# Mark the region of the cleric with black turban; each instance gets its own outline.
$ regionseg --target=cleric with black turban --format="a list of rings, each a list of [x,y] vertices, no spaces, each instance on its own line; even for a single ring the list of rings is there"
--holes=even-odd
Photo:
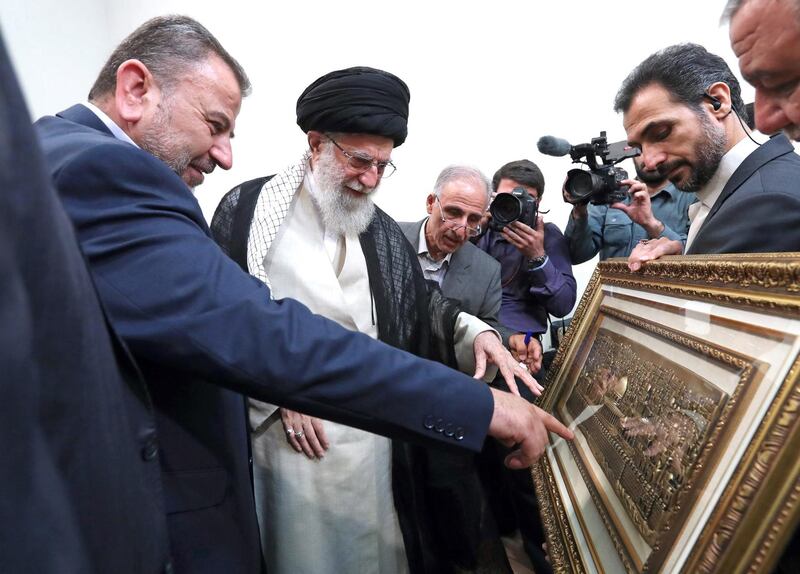
[[[297,123],[304,132],[312,130],[323,132],[360,133],[383,136],[392,139],[396,148],[406,140],[410,94],[407,84],[389,72],[368,67],[353,67],[328,73],[316,80],[304,90],[296,102]]]
[[[370,195],[392,171],[391,151],[406,140],[410,93],[405,83],[388,72],[362,66],[327,73],[304,90],[297,102],[297,123],[307,134],[308,150],[297,162],[276,175],[246,182],[226,194],[212,221],[212,233],[224,249],[252,274],[270,285],[275,298],[293,297],[318,313],[400,349],[474,373],[474,348],[495,344],[498,353],[508,355],[488,325],[460,310],[457,304],[426,283],[415,252],[394,219],[374,205]],[[451,571],[454,559],[447,550],[469,545],[474,522],[452,520],[465,514],[436,502],[471,500],[462,490],[473,489],[477,479],[470,473],[471,455],[461,454],[456,471],[438,468],[441,452],[428,461],[428,452],[342,425],[309,417],[297,412],[251,401],[250,422],[253,429],[253,473],[264,556],[269,573],[380,571],[384,574]],[[417,469],[428,468],[433,476],[450,476],[453,484],[436,483],[439,495],[426,502],[431,487]],[[446,539],[434,538],[435,524],[451,522]],[[461,553],[459,567],[472,554]],[[481,505],[471,505],[471,516]]]

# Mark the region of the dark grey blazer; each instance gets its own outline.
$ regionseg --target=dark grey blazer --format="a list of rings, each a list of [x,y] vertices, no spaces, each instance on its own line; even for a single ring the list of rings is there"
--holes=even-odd
[[[502,293],[500,278],[500,264],[491,256],[467,242],[454,252],[451,258],[448,269],[442,284],[442,292],[446,297],[459,300],[462,310],[483,320],[501,333],[504,344],[508,345],[508,338],[513,332],[498,322]],[[401,228],[416,252],[418,248],[418,240],[421,227],[426,219],[416,222],[398,222]]]
[[[748,156],[730,178],[686,253],[693,254],[772,252],[800,251],[800,158],[787,138],[781,134],[770,139]]]

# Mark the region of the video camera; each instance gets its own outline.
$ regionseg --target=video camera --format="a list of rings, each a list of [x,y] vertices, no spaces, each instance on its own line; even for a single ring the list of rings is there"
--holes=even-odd
[[[621,182],[629,177],[624,169],[615,166],[618,162],[640,155],[639,148],[631,147],[624,141],[607,144],[606,131],[601,131],[600,136],[592,139],[590,143],[585,143],[572,146],[565,140],[551,136],[543,136],[536,145],[541,153],[556,156],[570,155],[574,163],[582,163],[588,166],[589,170],[575,168],[568,172],[564,188],[573,203],[585,204],[590,202],[597,205],[610,204],[625,200],[628,186],[622,186]]]
[[[516,187],[509,193],[500,193],[496,195],[489,208],[492,217],[489,223],[490,229],[499,232],[507,225],[514,221],[519,221],[535,229],[538,210],[537,200],[530,195],[523,187]]]

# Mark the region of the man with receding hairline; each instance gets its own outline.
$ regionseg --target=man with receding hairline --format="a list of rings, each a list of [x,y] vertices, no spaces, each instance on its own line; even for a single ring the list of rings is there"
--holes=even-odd
[[[387,435],[477,450],[488,433],[522,447],[508,462],[523,466],[542,455],[552,417],[532,410],[511,395],[495,394],[469,377],[349,332],[289,299],[273,301],[265,284],[247,275],[215,245],[190,186],[199,185],[215,167],[232,167],[231,139],[241,102],[250,85],[242,69],[203,26],[186,16],[164,16],[147,21],[114,50],[87,102],[35,123],[49,170],[72,222],[111,324],[130,348],[143,373],[148,389],[128,399],[142,458],[160,465],[172,560],[164,569],[182,572],[259,572],[262,567],[250,474],[244,394]],[[460,441],[436,431],[436,421],[459,421]]]
[[[764,134],[773,134],[781,131],[794,141],[800,141],[800,0],[728,0],[722,20],[729,20],[731,46],[738,59],[742,77],[755,88],[754,119],[756,128]],[[800,539],[795,532],[777,566],[775,572],[794,573],[800,569]],[[796,234],[796,227],[785,232]]]
[[[504,342],[519,360],[526,363],[531,372],[537,372],[541,366],[541,346],[534,340],[525,345],[523,336],[499,324],[498,317],[501,304],[500,265],[495,259],[474,246],[468,239],[479,235],[484,231],[480,225],[491,197],[491,183],[482,172],[472,167],[453,165],[446,168],[439,174],[433,190],[426,199],[426,208],[429,216],[417,223],[400,223],[407,238],[418,251],[418,257],[427,279],[437,281],[446,296],[460,300],[464,309],[494,326],[502,333]]]
[[[740,68],[743,78],[755,87],[756,97],[754,109],[756,128],[763,133],[770,134],[783,130],[788,137],[796,141],[800,141],[800,3],[796,0],[729,0],[723,17],[730,20],[730,33],[731,45],[739,60]]]

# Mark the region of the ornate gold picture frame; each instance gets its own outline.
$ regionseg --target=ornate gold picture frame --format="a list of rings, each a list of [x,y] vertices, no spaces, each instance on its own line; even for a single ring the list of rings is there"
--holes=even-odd
[[[540,404],[576,432],[572,443],[551,435],[551,446],[532,471],[548,541],[548,550],[555,572],[683,572],[720,573],[769,571],[798,522],[800,489],[800,254],[665,257],[632,274],[623,259],[600,262],[583,296],[551,368]]]

